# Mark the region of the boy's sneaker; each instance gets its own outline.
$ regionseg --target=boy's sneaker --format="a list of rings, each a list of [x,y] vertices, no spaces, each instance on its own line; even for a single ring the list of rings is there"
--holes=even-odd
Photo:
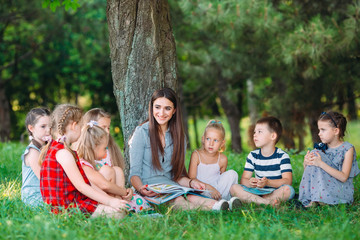
[[[229,203],[225,200],[223,199],[217,202],[213,205],[212,210],[217,211],[221,211],[228,210],[229,206]]]
[[[239,198],[235,197],[233,197],[228,201],[229,205],[229,209],[232,210],[238,209],[240,208],[242,204]]]

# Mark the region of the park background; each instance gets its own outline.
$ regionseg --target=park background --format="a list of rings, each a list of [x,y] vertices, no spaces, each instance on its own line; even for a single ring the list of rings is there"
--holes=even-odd
[[[351,0],[343,1],[281,1],[241,0],[207,1],[169,0],[170,18],[176,45],[177,90],[181,98],[189,143],[189,152],[199,146],[202,133],[207,121],[213,118],[220,119],[226,127],[229,167],[241,173],[247,153],[253,148],[249,134],[254,123],[261,116],[274,115],[282,121],[285,131],[279,146],[288,150],[291,155],[294,172],[294,186],[297,190],[301,179],[303,154],[317,139],[316,120],[320,113],[331,109],[342,112],[349,121],[346,139],[360,149],[359,94],[360,80],[360,2]],[[175,213],[165,208],[159,209],[166,217],[156,222],[135,217],[128,223],[113,220],[89,220],[77,215],[73,218],[50,216],[44,211],[36,212],[22,205],[20,200],[21,170],[20,156],[28,140],[24,124],[25,116],[30,109],[37,106],[45,106],[51,109],[57,104],[68,102],[80,105],[85,111],[94,107],[101,107],[113,114],[112,131],[121,147],[125,148],[119,111],[115,100],[111,69],[108,26],[106,16],[107,2],[99,0],[73,1],[62,7],[50,4],[57,1],[11,1],[1,0],[0,9],[0,158],[1,190],[0,228],[4,234],[0,238],[73,238],[100,237],[100,229],[109,237],[135,237],[152,238],[148,233],[160,229],[155,238],[164,237],[166,232],[170,238],[192,238],[199,234],[206,238],[249,236],[268,239],[273,237],[288,236],[299,238],[356,239],[360,234],[353,231],[359,228],[359,180],[355,181],[355,202],[354,206],[326,207],[304,212],[289,204],[276,209],[245,206],[242,212],[221,214],[190,212]],[[138,94],[138,99],[147,103],[148,99]],[[82,231],[84,221],[87,225],[86,232]],[[140,123],[145,119],[140,117],[134,120]],[[170,229],[163,230],[164,225]]]

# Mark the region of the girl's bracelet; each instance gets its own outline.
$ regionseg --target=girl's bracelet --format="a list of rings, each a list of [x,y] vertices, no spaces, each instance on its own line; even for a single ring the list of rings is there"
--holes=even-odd
[[[189,184],[190,189],[191,187],[191,183],[193,180],[194,179],[190,179]]]

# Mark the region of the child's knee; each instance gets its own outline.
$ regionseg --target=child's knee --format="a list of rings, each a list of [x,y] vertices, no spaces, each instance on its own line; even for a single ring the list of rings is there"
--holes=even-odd
[[[288,199],[292,199],[294,197],[295,193],[295,192],[292,186],[288,185],[284,185],[282,186],[281,187],[281,188],[283,192],[283,196],[287,198]]]
[[[230,192],[231,196],[234,196],[235,194],[240,192],[241,190],[242,192],[242,188],[241,185],[237,184],[235,184],[230,187]]]
[[[237,183],[238,181],[238,173],[236,171],[232,170],[228,170],[227,173],[228,171],[229,176],[233,181],[233,182]]]
[[[107,165],[105,165],[101,167],[99,171],[104,177],[110,181],[111,180],[115,180],[115,170],[111,167]]]

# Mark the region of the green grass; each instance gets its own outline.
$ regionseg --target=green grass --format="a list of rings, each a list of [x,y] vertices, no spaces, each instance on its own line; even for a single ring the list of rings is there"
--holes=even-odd
[[[241,211],[220,213],[197,211],[175,211],[162,205],[158,210],[165,216],[154,219],[136,216],[130,217],[120,220],[102,218],[92,219],[85,218],[82,214],[66,215],[54,215],[43,209],[32,209],[24,205],[20,199],[21,175],[21,163],[20,156],[26,146],[16,143],[0,144],[0,239],[148,239],[240,239],[244,238],[261,239],[289,238],[294,239],[360,239],[360,195],[359,191],[360,183],[359,177],[355,181],[355,203],[351,206],[325,206],[305,211],[298,209],[290,203],[284,203],[278,209],[253,205],[244,205]],[[241,173],[244,166],[246,154],[237,154],[226,152],[229,159],[229,167]],[[297,192],[302,172],[302,155],[291,155],[294,172],[294,186]]]

